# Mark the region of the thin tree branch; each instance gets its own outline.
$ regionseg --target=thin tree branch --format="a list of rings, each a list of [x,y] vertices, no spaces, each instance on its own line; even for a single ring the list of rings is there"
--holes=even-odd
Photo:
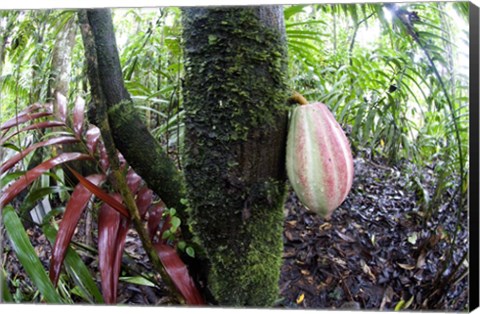
[[[92,96],[95,102],[96,114],[96,121],[101,132],[102,136],[110,163],[114,180],[113,184],[120,193],[125,204],[128,210],[134,226],[141,240],[143,246],[154,268],[161,276],[164,281],[181,304],[185,302],[183,296],[179,293],[160,260],[152,243],[142,220],[134,198],[128,187],[125,176],[121,168],[108,119],[106,104],[106,95],[110,94],[112,91],[105,92],[100,83],[102,80],[98,66],[98,57],[96,47],[105,43],[97,43],[91,32],[91,25],[87,13],[82,10],[79,13],[79,19],[81,24],[82,34],[85,44],[85,52],[89,68],[89,76],[92,87],[96,85],[96,88],[92,88]],[[121,96],[130,98],[123,85],[115,91],[126,92]],[[110,52],[114,54],[118,54],[115,50]]]

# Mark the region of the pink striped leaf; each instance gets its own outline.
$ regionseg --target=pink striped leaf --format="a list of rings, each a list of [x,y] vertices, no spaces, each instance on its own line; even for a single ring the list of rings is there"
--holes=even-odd
[[[113,284],[113,288],[115,292],[117,291],[119,278],[121,269],[122,258],[124,249],[125,248],[126,238],[130,225],[130,220],[124,217],[119,215],[120,217],[120,222],[118,230],[117,237],[115,243],[115,258],[113,268],[113,276],[112,280]]]
[[[133,194],[136,194],[140,185],[142,181],[142,179],[133,169],[129,169],[129,170],[126,177],[128,187]]]
[[[153,191],[147,187],[146,186],[141,189],[140,190],[137,195],[136,204],[139,211],[141,217],[143,218],[148,208],[152,203],[152,201]]]
[[[92,126],[88,129],[86,133],[86,145],[88,150],[92,155],[95,153],[96,149],[100,136],[100,130],[97,126]]]
[[[103,142],[99,141],[98,146],[99,147],[100,163],[101,167],[105,172],[108,171],[108,170],[110,166],[110,162],[104,145]]]
[[[148,212],[149,214],[147,224],[148,232],[151,240],[153,241],[156,233],[158,229],[160,222],[161,222],[163,213],[165,208],[165,204],[161,200],[160,203],[153,205]]]
[[[121,220],[120,214],[105,202],[100,209],[98,221],[98,244],[99,264],[102,292],[104,299],[107,304],[112,304],[116,303],[116,293],[114,281],[114,275],[115,271],[114,267],[116,256],[116,246],[117,237]],[[121,197],[117,194],[112,197],[119,201]]]

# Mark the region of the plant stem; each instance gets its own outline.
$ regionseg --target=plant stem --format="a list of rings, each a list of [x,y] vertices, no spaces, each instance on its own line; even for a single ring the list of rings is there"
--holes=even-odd
[[[95,119],[101,132],[104,143],[112,171],[113,180],[113,184],[116,190],[120,192],[123,201],[130,214],[130,218],[139,236],[143,246],[154,268],[161,276],[163,280],[180,303],[186,303],[183,297],[177,290],[175,286],[160,260],[152,243],[142,220],[134,198],[127,184],[125,175],[121,169],[117,150],[113,140],[108,119],[105,95],[101,87],[96,50],[96,44],[91,29],[86,12],[81,10],[78,15],[82,25],[82,36],[84,40],[85,48],[85,52],[89,65],[88,73],[91,87],[92,87],[92,97],[95,104]]]

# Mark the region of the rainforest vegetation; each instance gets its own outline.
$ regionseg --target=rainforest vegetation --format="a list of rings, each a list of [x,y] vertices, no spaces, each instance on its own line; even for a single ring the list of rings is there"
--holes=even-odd
[[[469,3],[463,2],[326,4],[243,7],[180,8],[174,7],[86,10],[0,10],[0,187],[0,302],[13,303],[177,305],[369,310],[423,310],[462,311],[469,308],[468,212],[469,178]],[[347,136],[353,158],[354,176],[350,193],[330,217],[322,217],[303,206],[287,178],[285,156],[290,113],[297,103],[293,95],[326,105]]]

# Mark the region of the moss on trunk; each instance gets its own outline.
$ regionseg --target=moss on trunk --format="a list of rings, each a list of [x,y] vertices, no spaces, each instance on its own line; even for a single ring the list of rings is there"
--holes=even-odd
[[[283,209],[285,186],[284,158],[287,127],[286,58],[281,7],[256,7],[252,8],[196,8],[184,9],[183,14],[186,66],[184,97],[186,136],[184,166],[189,199],[192,212],[191,221],[192,229],[206,250],[210,263],[208,282],[210,289],[218,303],[224,305],[270,306],[278,297],[278,281],[280,273],[282,246]]]

